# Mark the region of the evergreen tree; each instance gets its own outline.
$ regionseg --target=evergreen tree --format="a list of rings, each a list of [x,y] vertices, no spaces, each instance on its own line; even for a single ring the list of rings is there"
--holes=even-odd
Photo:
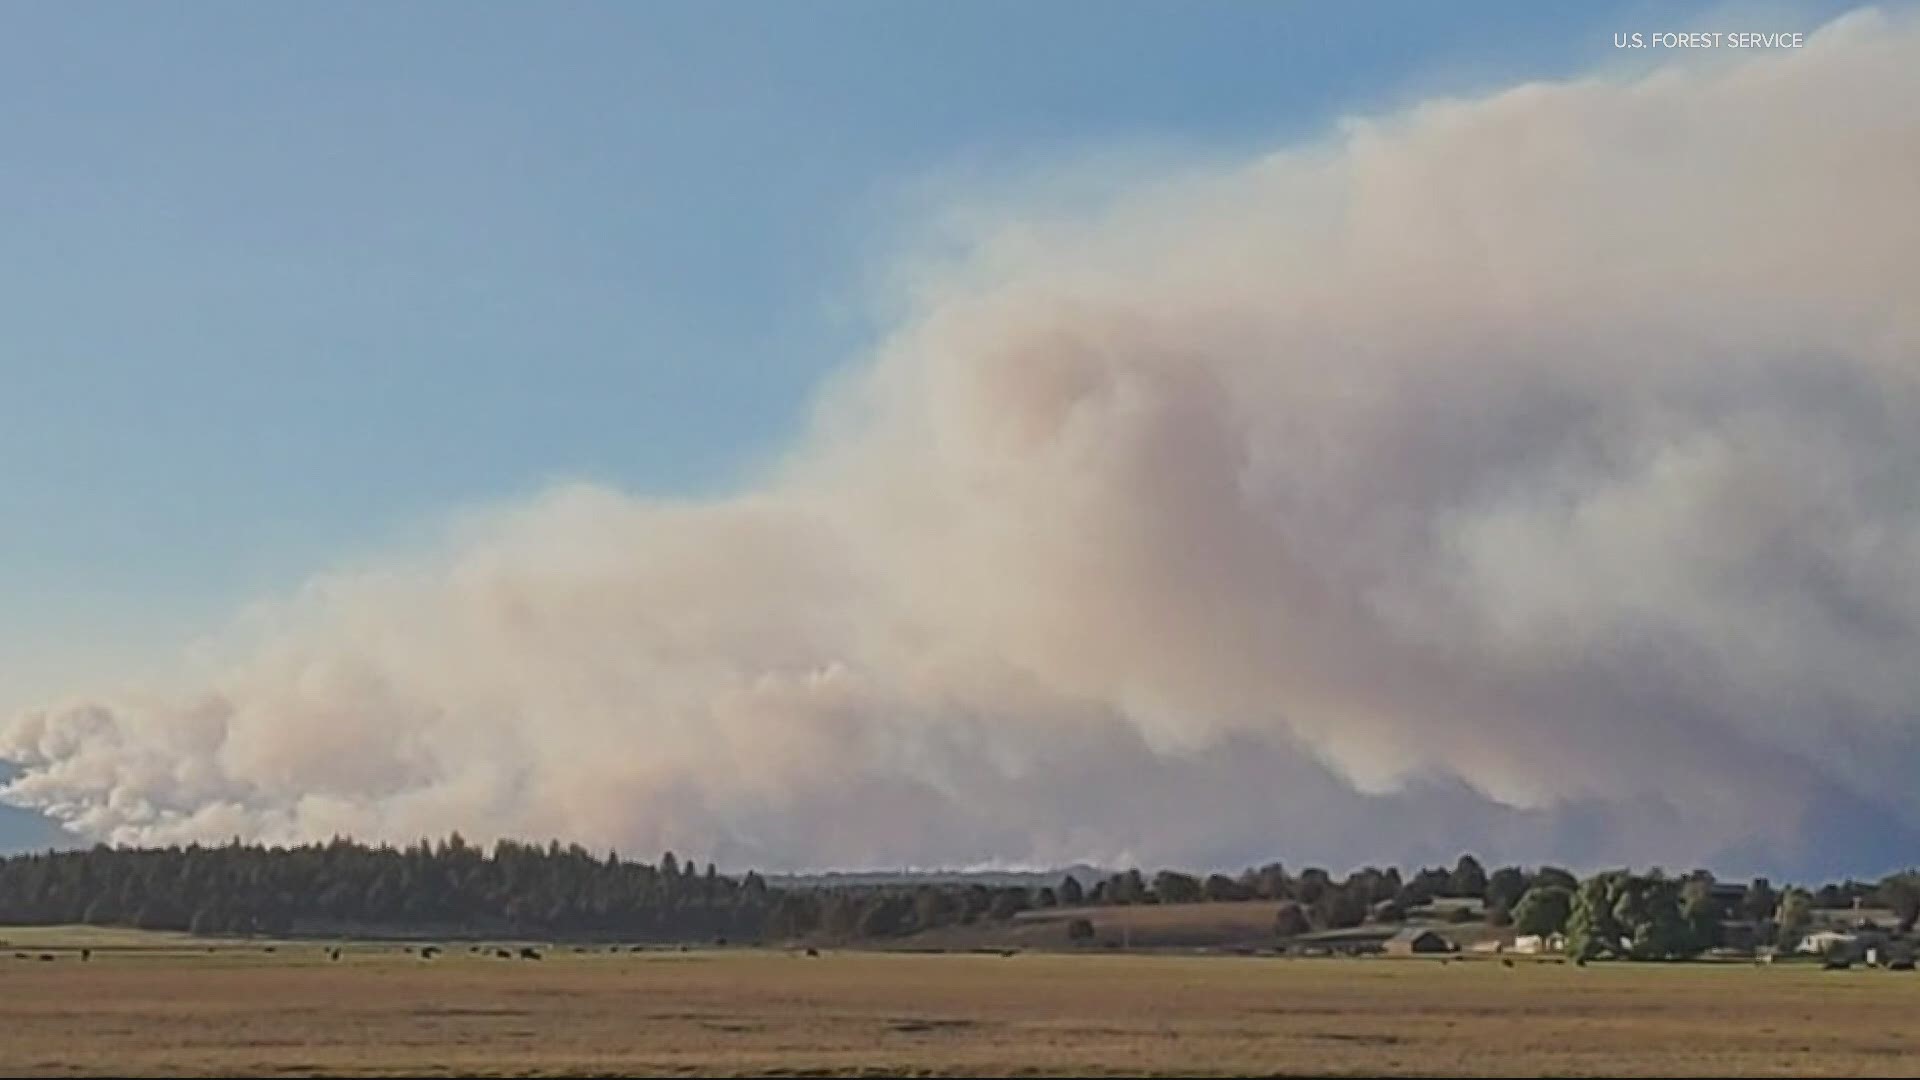
[[[1462,854],[1448,880],[1447,896],[1481,898],[1487,890],[1488,878],[1479,861],[1470,854]]]
[[[1059,898],[1062,906],[1079,906],[1084,901],[1084,895],[1082,887],[1078,880],[1072,875],[1067,875],[1062,879],[1059,889]]]
[[[1483,895],[1488,908],[1503,908],[1511,910],[1528,889],[1527,878],[1519,867],[1507,866],[1495,871],[1488,879]]]

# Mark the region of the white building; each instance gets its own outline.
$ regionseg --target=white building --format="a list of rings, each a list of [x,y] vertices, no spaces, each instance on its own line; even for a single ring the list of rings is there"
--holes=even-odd
[[[1512,945],[1512,951],[1523,954],[1534,954],[1563,952],[1565,948],[1565,935],[1558,933],[1544,935],[1521,935],[1516,937]]]
[[[1820,930],[1806,935],[1799,943],[1796,952],[1824,956],[1837,956],[1849,959],[1861,959],[1869,948],[1882,947],[1886,944],[1885,934],[1875,931],[1864,931]]]

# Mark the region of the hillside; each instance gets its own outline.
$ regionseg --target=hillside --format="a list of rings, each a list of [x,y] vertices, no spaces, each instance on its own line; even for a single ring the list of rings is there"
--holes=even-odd
[[[894,943],[897,948],[965,951],[974,949],[1075,950],[1089,949],[1259,951],[1275,948],[1274,923],[1279,901],[1252,900],[1233,902],[1054,908],[1023,912],[1005,923],[983,920],[967,925],[946,926],[905,936]],[[1294,945],[1374,943],[1400,929],[1400,924],[1371,924],[1347,930],[1305,935],[1293,940]],[[1463,944],[1479,939],[1490,932],[1482,921],[1455,924],[1444,919],[1415,917],[1404,925],[1430,927]],[[1093,937],[1079,944],[1069,938],[1067,926],[1076,919],[1085,919],[1093,926]]]

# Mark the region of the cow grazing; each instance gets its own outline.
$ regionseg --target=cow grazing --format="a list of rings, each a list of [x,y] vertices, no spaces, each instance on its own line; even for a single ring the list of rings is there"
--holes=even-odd
[[[533,960],[541,960],[542,956],[537,949],[530,947],[524,947],[519,950],[519,955],[522,959]]]

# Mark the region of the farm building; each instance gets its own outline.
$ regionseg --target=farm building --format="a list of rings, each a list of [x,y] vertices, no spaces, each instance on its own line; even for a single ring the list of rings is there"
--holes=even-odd
[[[1383,942],[1383,951],[1390,955],[1410,955],[1447,953],[1452,951],[1452,945],[1436,931],[1408,927],[1396,933]]]
[[[1842,957],[1852,960],[1862,959],[1868,949],[1885,946],[1886,938],[1884,934],[1871,930],[1850,931],[1822,930],[1806,935],[1799,944],[1796,951],[1827,957]]]
[[[1512,951],[1523,954],[1535,954],[1563,952],[1565,948],[1565,935],[1558,933],[1543,935],[1521,935],[1516,937],[1511,947]]]

